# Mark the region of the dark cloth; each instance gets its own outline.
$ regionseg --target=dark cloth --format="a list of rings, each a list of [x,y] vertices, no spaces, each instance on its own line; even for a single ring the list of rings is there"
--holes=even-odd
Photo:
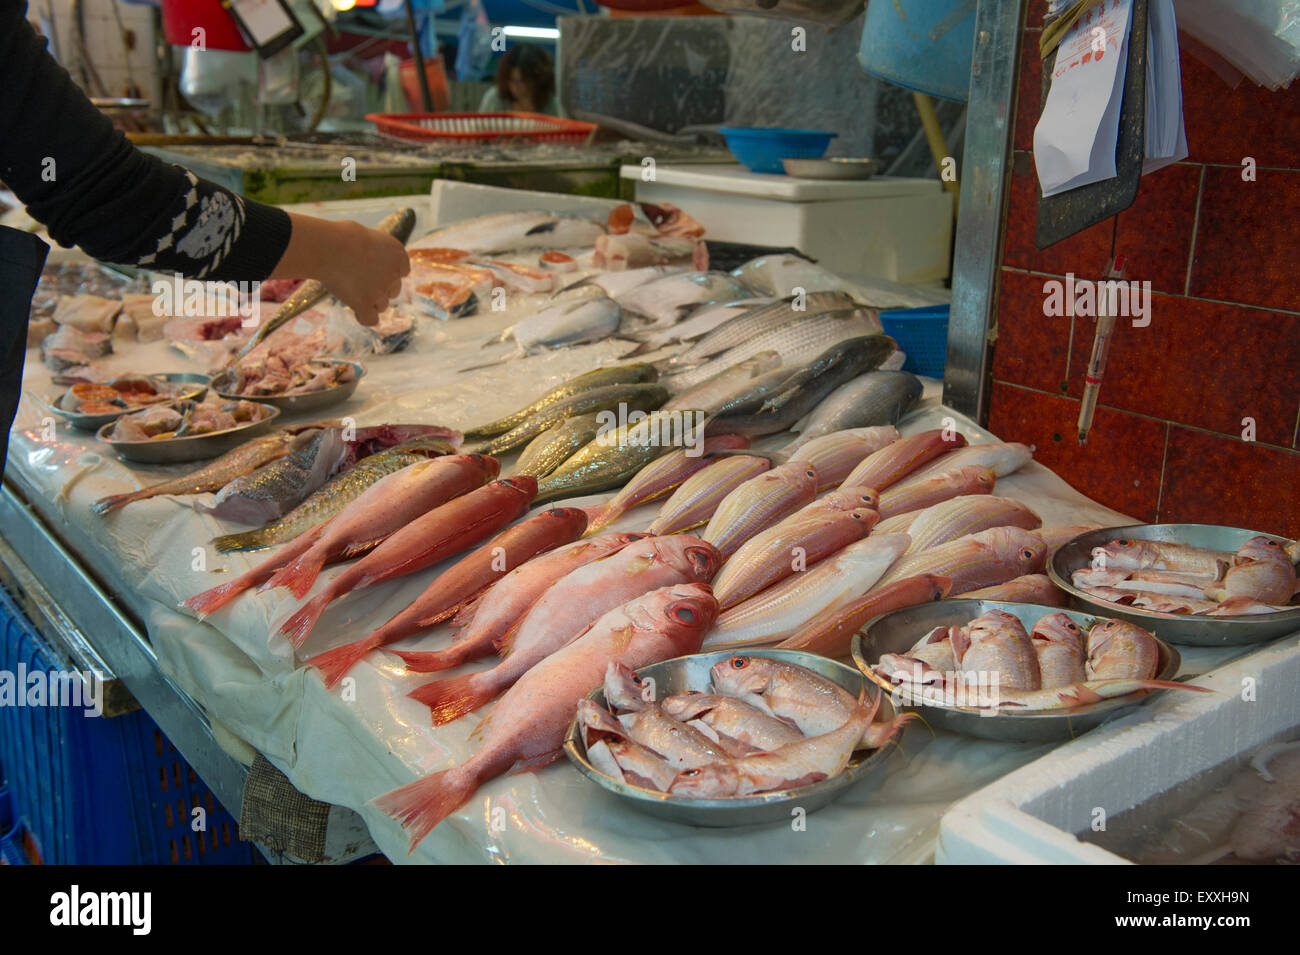
[[[25,19],[27,0],[0,0],[0,177],[61,246],[78,245],[97,259],[218,281],[266,279],[287,247],[291,229],[289,216],[281,210],[249,200],[136,149],[87,98],[46,50],[46,42]]]
[[[3,469],[6,457],[9,428],[15,414],[20,395],[30,302],[48,251],[47,245],[34,235],[0,226],[0,421],[3,425],[0,435],[0,473]]]

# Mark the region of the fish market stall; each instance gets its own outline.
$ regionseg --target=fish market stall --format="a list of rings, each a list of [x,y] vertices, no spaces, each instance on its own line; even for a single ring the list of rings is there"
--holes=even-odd
[[[603,491],[585,475],[607,471],[594,422],[582,431],[583,417],[655,412],[669,393],[712,402],[700,388],[731,368],[732,388],[764,376],[785,384],[813,361],[826,377],[877,366],[896,352],[880,335],[875,310],[848,309],[835,296],[890,306],[931,302],[933,293],[870,278],[837,279],[826,289],[807,288],[809,314],[789,329],[788,300],[770,294],[797,280],[771,265],[685,281],[675,278],[700,260],[699,236],[672,236],[668,230],[691,231],[689,216],[658,220],[650,233],[608,233],[590,219],[536,212],[535,198],[518,192],[474,191],[475,204],[498,200],[500,211],[461,226],[455,188],[435,189],[435,202],[412,200],[413,311],[387,317],[374,333],[351,325],[328,301],[265,337],[275,355],[331,339],[330,359],[359,362],[365,374],[339,402],[310,411],[291,406],[231,454],[293,440],[295,467],[306,475],[330,453],[345,456],[347,429],[373,429],[374,459],[387,455],[383,441],[424,442],[429,464],[417,460],[384,478],[436,472],[441,460],[482,468],[461,450],[493,455],[499,472],[476,472],[447,502],[439,489],[416,484],[383,507],[412,506],[410,521],[422,520],[422,509],[451,521],[454,507],[493,494],[494,529],[441,550],[421,550],[422,569],[375,582],[354,568],[376,567],[402,535],[392,535],[372,552],[343,567],[305,564],[268,589],[240,591],[265,560],[289,550],[224,550],[230,544],[261,543],[257,526],[286,509],[273,484],[270,495],[242,483],[238,468],[201,493],[136,494],[137,488],[184,477],[206,463],[143,466],[118,458],[94,433],[70,427],[53,405],[61,389],[50,380],[59,349],[28,353],[23,400],[12,434],[0,527],[19,559],[58,586],[61,602],[105,661],[234,812],[259,754],[301,793],[330,807],[328,848],[318,860],[344,860],[365,851],[370,839],[394,862],[407,859],[412,834],[373,800],[429,774],[459,764],[481,750],[477,709],[430,690],[448,651],[468,661],[451,675],[462,681],[500,665],[489,645],[474,658],[463,639],[453,643],[450,611],[462,612],[476,585],[466,584],[449,609],[437,589],[467,573],[496,580],[494,544],[504,553],[555,546],[529,543],[534,532],[573,542],[599,515],[601,542],[621,535],[661,534],[641,543],[617,539],[616,549],[626,546],[629,560],[640,560],[637,547],[683,547],[696,569],[661,579],[711,619],[719,602],[732,601],[725,623],[686,646],[762,648],[753,628],[803,640],[801,622],[821,608],[804,603],[799,619],[753,608],[773,590],[775,577],[717,576],[721,556],[781,577],[789,572],[761,560],[752,563],[745,543],[835,483],[855,485],[854,474],[874,475],[908,447],[928,455],[976,452],[982,444],[997,451],[995,520],[1049,529],[1061,539],[1014,536],[1034,531],[1015,529],[1013,535],[1041,568],[1047,548],[1089,528],[1135,524],[1129,516],[1096,504],[992,433],[941,403],[941,381],[922,377],[892,413],[861,430],[865,445],[825,458],[824,486],[799,484],[800,453],[859,424],[846,413],[868,403],[865,391],[849,407],[821,410],[828,380],[797,379],[817,397],[794,402],[789,420],[757,428],[738,411],[733,426],[753,433],[733,442],[714,437],[718,457],[701,461],[716,477],[684,493],[603,509],[639,467],[603,480]],[[902,732],[878,748],[853,781],[822,807],[794,795],[777,821],[693,825],[642,811],[565,760],[524,773],[487,775],[413,848],[413,862],[923,862],[932,859],[941,819],[952,804],[1043,756],[1059,745],[937,727],[933,732],[909,717],[889,724]],[[209,372],[241,345],[238,329],[196,328],[197,319],[174,319],[168,332],[153,341],[126,341],[92,360],[96,385],[86,396],[122,400],[130,371]],[[959,467],[957,480],[919,473],[876,497],[871,520],[907,528],[925,508],[990,496],[996,473],[977,465]],[[912,539],[886,527],[849,546],[862,560],[834,557],[809,568],[821,580],[852,573],[858,589],[837,600],[895,586],[885,572],[925,576],[925,563],[903,553]],[[504,433],[475,434],[488,422],[510,417],[550,390],[587,374],[658,366],[655,373],[603,385],[564,398],[566,411]],[[746,479],[791,472],[795,490],[778,496],[784,511],[763,511],[763,524],[726,529],[728,506],[714,488],[740,487]],[[490,230],[543,232],[554,264],[574,269],[554,275],[526,264],[548,262],[538,251],[450,256]],[[1181,646],[1160,680],[1196,678],[1253,646]],[[565,303],[553,325],[537,319],[561,306],[543,307],[552,293],[513,284],[501,298],[505,308],[494,309],[492,290],[507,281],[555,286],[575,284],[586,273],[609,283],[557,293]],[[674,281],[658,294],[640,293],[632,277],[637,255],[675,257],[677,269],[653,274]],[[398,203],[379,199],[322,210],[379,223]],[[555,597],[533,630],[565,612],[582,618],[583,599]],[[605,322],[602,291],[647,318]],[[145,409],[165,428],[203,428],[193,407],[174,420]],[[708,319],[701,308],[675,309],[721,296],[732,311]],[[595,737],[572,739],[573,758],[598,759]],[[247,390],[271,379],[265,367],[240,364]],[[710,499],[718,527],[692,530]],[[273,390],[237,395],[241,401],[288,400]],[[846,660],[855,625],[828,654]],[[628,267],[591,271],[595,254]],[[746,334],[725,338],[729,321],[747,321]],[[565,554],[520,559],[518,571]],[[574,469],[568,461],[588,454],[596,468]],[[746,520],[762,507],[756,497],[736,515]],[[805,264],[785,263],[805,283],[812,274]],[[826,633],[817,631],[802,645],[827,647]],[[786,430],[810,413],[797,443]],[[717,600],[689,576],[712,578]],[[757,287],[734,282],[772,283],[763,300]],[[306,444],[292,435],[294,427],[315,436]],[[981,586],[963,578],[963,592]]]

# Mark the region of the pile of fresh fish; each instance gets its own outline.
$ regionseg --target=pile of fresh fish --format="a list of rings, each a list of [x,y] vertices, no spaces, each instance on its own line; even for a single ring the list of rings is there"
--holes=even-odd
[[[1059,611],[1040,618],[1029,632],[1014,614],[991,609],[963,626],[937,627],[903,654],[883,654],[874,670],[925,703],[953,704],[992,709],[1048,710],[1092,703],[1144,689],[1171,688],[1198,690],[1202,688],[1156,679],[1160,663],[1160,646],[1152,634],[1128,622],[1102,619],[1085,632],[1068,614]]]
[[[466,762],[411,783],[375,799],[374,804],[401,823],[411,836],[411,851],[440,822],[470,799],[484,783],[513,769],[535,769],[560,757],[563,740],[579,701],[600,685],[611,662],[633,669],[698,651],[702,637],[716,616],[716,602],[704,584],[692,583],[666,586],[637,597],[599,617],[563,646],[533,666],[508,689],[471,737],[480,747]]]
[[[1295,565],[1288,551],[1277,541],[1261,535],[1252,538],[1235,553],[1200,548],[1180,543],[1138,539],[1117,539],[1092,550],[1092,567],[1076,570],[1071,577],[1075,586],[1106,602],[1160,613],[1220,616],[1256,615],[1296,609],[1293,598],[1299,594]]]
[[[711,798],[740,797],[809,785],[836,776],[847,767],[855,752],[880,748],[898,735],[913,716],[876,721],[882,694],[878,692],[869,708],[835,682],[796,664],[760,657],[734,656],[713,665],[708,691],[687,691],[656,701],[653,688],[627,667],[612,662],[607,669],[603,693],[613,712],[586,698],[578,704],[576,716],[589,762],[597,769],[618,781],[678,797]]]

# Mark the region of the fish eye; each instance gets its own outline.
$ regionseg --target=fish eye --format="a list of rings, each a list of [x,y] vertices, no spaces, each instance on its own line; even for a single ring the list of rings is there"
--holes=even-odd
[[[632,677],[632,682],[638,686],[642,684],[642,681],[639,675],[633,674]]]
[[[731,664],[734,669],[743,669],[748,666],[749,661],[747,657],[735,657],[731,659]]]
[[[680,775],[686,777],[692,777],[697,776],[701,773],[699,769],[690,769],[686,770],[683,770]]]
[[[1022,556],[1026,559],[1032,559],[1034,555],[1033,551],[1029,548],[1025,548],[1022,552]]]
[[[1126,539],[1119,539],[1116,543],[1121,546],[1130,546],[1132,542]]]
[[[696,620],[696,614],[690,607],[680,607],[675,610],[675,615],[680,622],[687,623],[694,623]]]
[[[1068,622],[1066,625],[1066,629],[1072,632],[1077,632],[1079,629],[1077,625],[1072,622]]]
[[[816,473],[813,469],[809,469],[805,471],[806,476],[810,478],[816,478]]]

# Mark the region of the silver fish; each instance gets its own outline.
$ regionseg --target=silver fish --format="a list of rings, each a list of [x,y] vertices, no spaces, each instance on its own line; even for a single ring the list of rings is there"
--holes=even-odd
[[[411,248],[452,248],[474,253],[504,253],[544,248],[551,249],[591,246],[606,231],[603,225],[586,218],[570,214],[541,212],[505,212],[489,214],[462,221],[431,232],[412,243]]]
[[[799,301],[792,297],[753,309],[727,322],[702,338],[689,348],[671,359],[673,365],[691,365],[715,356],[746,342],[758,335],[820,313],[855,308],[857,304],[844,292],[812,293]]]
[[[615,297],[616,301],[625,309],[646,316],[658,326],[671,325],[684,315],[684,307],[699,304],[733,300],[753,293],[745,284],[723,272],[684,272],[662,276]]]
[[[653,266],[623,271],[605,272],[583,278],[562,289],[559,294],[577,289],[594,287],[599,289],[607,296],[615,299],[628,292],[655,279],[677,272],[679,270],[663,266]]]
[[[781,357],[774,351],[766,351],[759,354],[670,399],[664,406],[664,410],[685,409],[697,409],[712,415],[735,395],[759,377],[780,367]],[[672,394],[671,379],[665,379],[663,383]]]
[[[322,486],[343,463],[348,449],[341,428],[329,427],[295,437],[293,449],[285,457],[265,465],[252,473],[236,478],[219,491],[212,505],[196,502],[195,508],[223,519],[251,525],[260,525],[281,517]]]
[[[902,371],[872,371],[851,380],[832,391],[813,411],[800,431],[798,440],[785,450],[793,451],[814,439],[831,432],[872,426],[895,425],[921,395],[924,386],[916,376]]]
[[[644,338],[643,350],[648,351],[670,343],[691,341],[707,335],[722,325],[761,306],[771,305],[778,300],[767,295],[714,304],[701,305],[686,318],[669,328],[647,334]]]
[[[780,354],[785,365],[793,366],[809,362],[832,346],[847,339],[877,334],[880,326],[868,310],[857,309],[821,313],[806,317],[765,333],[673,378],[673,387],[679,389],[689,388],[763,351],[774,350]]]

